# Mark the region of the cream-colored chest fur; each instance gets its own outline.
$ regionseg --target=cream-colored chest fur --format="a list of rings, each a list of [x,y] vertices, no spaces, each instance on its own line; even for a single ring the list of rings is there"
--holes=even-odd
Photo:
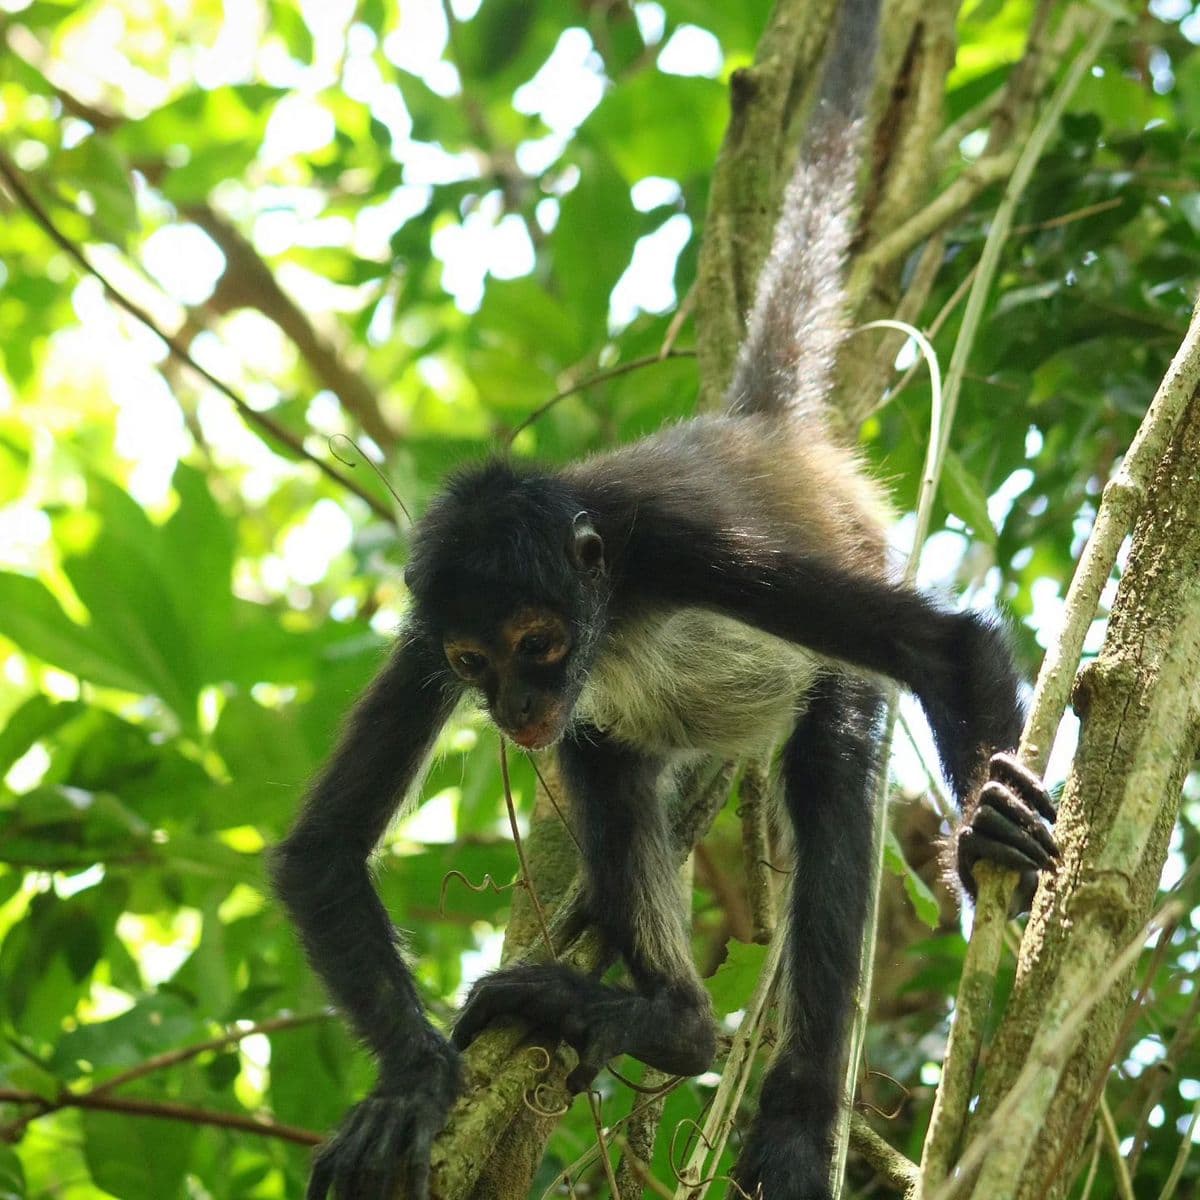
[[[614,632],[593,668],[576,707],[577,715],[623,740],[657,751],[700,749],[733,756],[767,749],[787,733],[821,666],[814,657],[794,645],[719,614],[699,609],[683,609],[639,619]]]

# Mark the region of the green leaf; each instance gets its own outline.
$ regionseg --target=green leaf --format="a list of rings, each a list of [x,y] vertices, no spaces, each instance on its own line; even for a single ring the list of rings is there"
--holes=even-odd
[[[234,600],[231,583],[235,552],[235,528],[214,502],[204,474],[180,462],[172,482],[181,503],[161,530],[161,562],[163,583],[171,596],[177,613],[185,615],[200,663],[213,664],[227,659],[232,635]],[[207,674],[210,679],[220,678],[218,674]]]
[[[270,12],[269,29],[282,38],[291,57],[304,64],[312,63],[314,51],[314,43],[312,33],[296,5],[288,0],[270,0]]]
[[[529,331],[537,330],[536,353],[550,355],[560,364],[565,365],[577,359],[586,348],[583,331],[571,310],[556,302],[541,282],[531,276],[512,280],[488,279],[483,301],[475,320],[477,329],[508,338],[526,352],[530,349]]]
[[[0,572],[0,633],[9,638],[24,651],[46,662],[99,685],[134,692],[144,691],[144,681],[140,674],[128,664],[123,655],[95,633],[92,628],[78,625],[66,616],[50,592],[40,581],[23,576]]]
[[[720,147],[728,117],[728,94],[726,86],[708,78],[662,75],[644,71],[607,94],[585,125],[583,133],[589,143],[603,149],[630,185],[647,176],[660,176],[685,182],[709,171]],[[654,120],[646,120],[646,113],[653,111]]]
[[[64,570],[91,616],[93,633],[114,648],[141,680],[141,690],[159,695],[187,725],[195,721],[195,698],[201,683],[186,600],[179,607],[164,578],[171,558],[162,553],[160,531],[130,496],[108,480],[94,475],[89,481],[90,502],[102,518],[101,530],[86,554],[66,558]],[[174,580],[177,594],[184,590],[183,578]]]
[[[46,737],[84,710],[84,705],[77,703],[64,703],[56,702],[41,693],[31,697],[10,716],[5,726],[0,729],[0,777],[4,776],[13,764],[37,742]]]
[[[940,919],[940,910],[937,900],[926,884],[907,862],[900,844],[893,831],[889,829],[885,840],[884,855],[885,864],[892,873],[899,877],[918,917],[932,929],[936,929]]]
[[[727,944],[727,955],[725,960],[713,975],[705,983],[718,1015],[725,1015],[747,1007],[761,974],[767,951],[767,946],[730,940]]]
[[[95,229],[117,244],[124,244],[126,237],[138,228],[137,208],[127,164],[110,139],[94,134],[70,149],[60,152],[46,168],[46,173],[75,198],[85,194],[91,198],[94,208],[91,221]]]
[[[607,157],[601,154],[588,154],[586,162],[581,163],[582,176],[577,186],[562,202],[554,237],[554,269],[560,292],[583,328],[604,329],[612,289],[628,265],[636,239],[634,228],[634,213],[627,183]]]
[[[952,450],[947,450],[944,460],[941,481],[943,499],[949,510],[962,519],[980,539],[993,546],[996,542],[996,532],[989,515],[986,494],[975,477],[970,473],[959,456]]]
[[[25,488],[30,458],[27,432],[13,421],[0,422],[0,505],[4,505],[19,497]]]
[[[735,4],[714,4],[709,0],[664,0],[663,6],[670,22],[667,33],[677,24],[690,23],[709,30],[718,37],[726,54],[733,53],[750,54],[753,50],[763,29],[770,7],[769,0],[741,0]]]
[[[80,1063],[88,1064],[86,1074],[94,1073],[98,1083],[106,1076],[131,1067],[157,1054],[203,1038],[207,1031],[194,1010],[180,998],[166,993],[145,996],[131,1009],[112,1019],[81,1024],[66,1033],[59,1039],[48,1065],[64,1078],[77,1077],[81,1071]]]
[[[460,24],[456,30],[455,55],[459,69],[467,77],[477,81],[486,80],[514,64],[518,57],[525,58],[530,52],[531,33],[544,26],[542,37],[553,33],[548,22],[539,21],[541,6],[536,0],[487,0],[472,20]]]
[[[179,205],[203,200],[214,185],[226,178],[238,178],[259,152],[274,102],[287,92],[258,83],[206,90],[199,88],[184,93],[139,121],[126,123],[113,133],[113,140],[135,165],[147,159],[158,167],[163,161],[182,162],[167,171],[160,185],[164,195]],[[203,139],[196,138],[198,129],[203,131]]]
[[[0,1144],[0,1200],[22,1200],[26,1195],[24,1168],[13,1146]]]
[[[432,90],[420,77],[398,69],[395,74],[396,81],[412,121],[411,137],[417,141],[436,143],[449,151],[455,151],[470,143],[471,134],[460,97],[443,97]]]
[[[181,1122],[131,1118],[124,1114],[85,1110],[82,1115],[85,1159],[95,1184],[122,1200],[156,1200],[185,1194],[184,1182],[191,1146],[198,1132],[197,1128]]]

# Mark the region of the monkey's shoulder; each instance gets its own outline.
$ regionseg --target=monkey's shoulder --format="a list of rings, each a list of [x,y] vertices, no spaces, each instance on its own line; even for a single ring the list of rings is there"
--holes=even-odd
[[[627,618],[608,634],[576,707],[576,716],[626,741],[657,751],[697,749],[733,756],[767,749],[786,733],[822,665],[817,658],[801,648],[724,615],[700,608],[663,609]]]

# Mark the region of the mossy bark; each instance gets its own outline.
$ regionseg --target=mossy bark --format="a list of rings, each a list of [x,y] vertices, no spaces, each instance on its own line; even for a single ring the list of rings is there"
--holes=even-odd
[[[1200,393],[1187,406],[1148,493],[1099,658],[1080,676],[1074,702],[1083,722],[1079,751],[1062,802],[1057,835],[1064,852],[1062,867],[1040,889],[1023,943],[1015,988],[990,1052],[972,1132],[991,1141],[975,1193],[997,1200],[1064,1196],[1098,1101],[1098,1083],[1116,1051],[1115,1040],[1130,998],[1130,971],[1094,1006],[1074,1049],[1054,1045],[1057,1030],[1149,918],[1178,808],[1182,781],[1196,754],[1200,731],[1200,511]],[[1016,1122],[1005,1121],[1003,1130],[988,1130],[987,1120],[1028,1063],[1041,1057],[1066,1059],[1059,1074],[1035,1082]],[[1015,1164],[1009,1143],[1028,1138]]]

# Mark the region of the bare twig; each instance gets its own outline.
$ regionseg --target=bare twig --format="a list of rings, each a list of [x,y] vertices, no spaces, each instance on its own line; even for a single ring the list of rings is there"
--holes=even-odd
[[[505,739],[501,738],[499,742],[500,765],[506,805],[510,826],[521,868],[524,884],[534,906],[547,951],[551,959],[557,959],[554,941],[550,933],[544,909],[542,905],[530,871],[518,825],[512,793],[508,768]]]
[[[1177,1153],[1168,1177],[1159,1196],[1159,1200],[1171,1200],[1181,1178],[1195,1143],[1194,1135],[1200,1120],[1200,1098],[1193,1107],[1188,1123],[1183,1133]]]
[[[620,1200],[621,1194],[618,1188],[609,1154],[602,1123],[599,1093],[590,1089],[587,1094],[592,1117],[597,1145],[599,1149],[599,1157],[613,1200]]]
[[[242,1027],[237,1027],[220,1036],[156,1055],[92,1087],[87,1094],[94,1096],[106,1093],[150,1074],[176,1066],[206,1052],[221,1050],[258,1034],[269,1034],[302,1027],[331,1018],[332,1014],[328,1009],[312,1013],[280,1016]]]
[[[621,1200],[636,1200],[643,1195],[642,1188],[648,1189],[652,1194],[667,1200],[672,1200],[673,1193],[668,1186],[653,1176],[647,1163],[632,1150],[630,1139],[624,1135],[618,1133],[614,1138],[614,1143],[622,1152],[622,1171],[618,1178],[619,1187],[625,1189],[624,1168],[628,1165],[628,1174],[633,1177],[629,1181],[637,1190],[622,1190],[614,1195]]]
[[[1161,1062],[1157,1064],[1154,1078],[1144,1098],[1133,1137],[1133,1143],[1129,1158],[1129,1170],[1135,1175],[1141,1155],[1149,1141],[1149,1120],[1169,1079],[1173,1078],[1179,1066],[1184,1060],[1193,1040],[1200,1031],[1200,988],[1195,988],[1189,1003]]]
[[[694,281],[683,300],[678,306],[669,324],[658,354],[659,360],[669,357],[673,350],[684,325],[695,307],[696,287]]]
[[[1182,906],[1173,901],[1161,909],[1134,936],[1098,979],[1093,977],[1082,991],[1080,1000],[1045,1040],[1043,1045],[1033,1050],[1013,1086],[993,1112],[958,1163],[955,1174],[942,1180],[938,1186],[925,1192],[933,1200],[948,1200],[973,1182],[977,1171],[998,1140],[998,1135],[1015,1125],[1013,1118],[1035,1096],[1040,1100],[1044,1093],[1046,1075],[1055,1077],[1073,1047],[1092,1010],[1135,962],[1149,935],[1176,917]],[[995,1190],[986,1180],[980,1179],[973,1194],[978,1197],[1008,1194]],[[1002,1163],[1009,1175],[1020,1169],[1020,1162]]]
[[[397,435],[382,415],[373,386],[350,366],[342,352],[318,330],[303,307],[286,292],[255,246],[223,215],[207,204],[188,205],[183,214],[201,228],[220,247],[227,266],[211,302],[214,308],[251,308],[263,314],[288,337],[317,380],[337,396],[343,407],[381,448],[392,447]]]
[[[506,443],[510,446],[519,434],[534,423],[565,398],[642,368],[677,358],[695,358],[695,351],[670,349],[665,355],[661,353],[649,354],[592,374],[560,390],[524,417],[508,433]]]
[[[1068,1157],[1073,1157],[1077,1151],[1078,1139],[1084,1134],[1084,1125],[1098,1104],[1108,1104],[1104,1093],[1112,1066],[1130,1034],[1138,1018],[1171,942],[1176,926],[1164,927],[1144,972],[1142,982],[1124,1016],[1107,1058],[1098,1071],[1088,1100],[1081,1110],[1080,1119],[1064,1138],[1056,1161],[1047,1176],[1047,1184],[1052,1183],[1057,1177]]]
[[[747,1084],[769,1010],[774,998],[775,986],[786,937],[786,926],[779,924],[775,930],[753,995],[734,1038],[721,1079],[699,1132],[700,1140],[685,1166],[677,1172],[680,1181],[673,1200],[702,1200],[715,1176],[706,1177],[705,1172],[718,1164]]]
[[[323,1141],[323,1135],[301,1128],[247,1115],[210,1110],[174,1102],[104,1095],[60,1093],[52,1102],[37,1093],[20,1089],[0,1088],[0,1103],[28,1104],[35,1106],[37,1117],[66,1108],[75,1108],[122,1113],[133,1116],[171,1120],[197,1125],[215,1126],[270,1137],[303,1145],[316,1145]]]
[[[1132,1189],[1132,1185],[1125,1161],[1121,1154],[1119,1133],[1106,1098],[1102,1093],[1099,1106],[1101,1125],[1121,1200],[1136,1200]]]
[[[947,225],[973,202],[987,188],[1011,175],[1018,159],[1016,150],[1006,150],[975,162],[928,205],[895,230],[878,241],[855,262],[847,287],[848,294],[853,298],[862,294],[867,282],[880,268],[901,258],[921,242]]]
[[[862,1116],[856,1114],[851,1118],[850,1131],[850,1144],[892,1188],[908,1196],[916,1187],[919,1177],[918,1165],[894,1148],[872,1128]]]
[[[752,927],[752,940],[760,945],[769,942],[776,923],[774,887],[770,865],[770,846],[768,833],[769,777],[766,763],[755,762],[748,765],[741,780],[738,813],[742,823],[743,862]]]

